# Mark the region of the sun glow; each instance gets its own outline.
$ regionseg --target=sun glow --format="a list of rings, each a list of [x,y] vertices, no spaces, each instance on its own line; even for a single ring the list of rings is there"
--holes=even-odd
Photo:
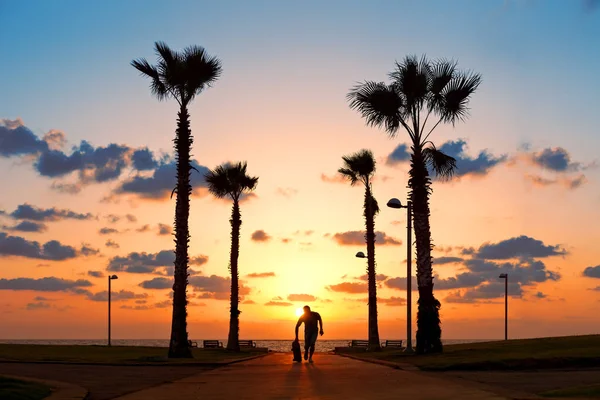
[[[297,308],[295,312],[296,316],[299,317],[303,314],[303,309],[301,308]]]

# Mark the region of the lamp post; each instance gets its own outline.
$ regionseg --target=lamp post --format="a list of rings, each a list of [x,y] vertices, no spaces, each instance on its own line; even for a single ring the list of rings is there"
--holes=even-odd
[[[413,353],[414,351],[412,347],[412,290],[411,286],[412,272],[411,262],[412,250],[412,241],[411,237],[412,231],[412,223],[411,219],[412,215],[412,201],[407,201],[407,206],[403,206],[400,200],[396,198],[393,198],[388,201],[387,206],[396,209],[407,208],[407,279],[407,340],[405,353]]]
[[[499,279],[500,278],[505,280],[505,340],[508,340],[508,275],[507,273],[503,273],[499,275]]]
[[[118,279],[118,275],[112,275],[108,277],[108,346],[111,346],[111,281],[114,280]]]

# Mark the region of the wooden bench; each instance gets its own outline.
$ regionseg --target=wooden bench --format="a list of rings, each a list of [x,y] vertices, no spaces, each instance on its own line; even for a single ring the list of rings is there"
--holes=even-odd
[[[382,347],[389,347],[398,348],[402,348],[402,344],[403,344],[402,340],[384,340],[386,341],[382,342]]]
[[[222,342],[221,342],[217,340],[204,340],[203,343],[203,347],[206,348],[222,348],[223,346]]]
[[[193,348],[197,348],[198,347],[198,343],[195,341],[188,340],[188,346]]]
[[[255,342],[251,340],[239,340],[239,344],[240,348],[256,348],[256,342]]]
[[[358,348],[362,348],[367,349],[369,344],[368,340],[352,340],[348,345],[349,347]]]

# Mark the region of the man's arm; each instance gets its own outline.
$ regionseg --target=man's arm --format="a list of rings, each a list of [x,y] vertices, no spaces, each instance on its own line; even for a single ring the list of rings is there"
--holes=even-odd
[[[320,335],[322,336],[324,334],[323,327],[323,322],[321,317],[319,313],[318,320],[320,327]]]
[[[302,318],[300,318],[297,323],[295,327],[295,338],[297,342],[298,340],[298,334],[299,328],[302,323]]]

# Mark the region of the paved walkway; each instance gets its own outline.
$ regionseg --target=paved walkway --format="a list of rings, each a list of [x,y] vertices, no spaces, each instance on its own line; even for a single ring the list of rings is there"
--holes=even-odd
[[[408,371],[404,371],[333,355],[316,354],[314,364],[302,363],[292,363],[292,358],[291,354],[276,354],[198,374],[175,382],[147,389],[117,398],[121,400],[154,400],[239,399],[365,399],[395,399],[404,398],[414,400],[424,399],[499,400],[507,398],[446,379]]]

